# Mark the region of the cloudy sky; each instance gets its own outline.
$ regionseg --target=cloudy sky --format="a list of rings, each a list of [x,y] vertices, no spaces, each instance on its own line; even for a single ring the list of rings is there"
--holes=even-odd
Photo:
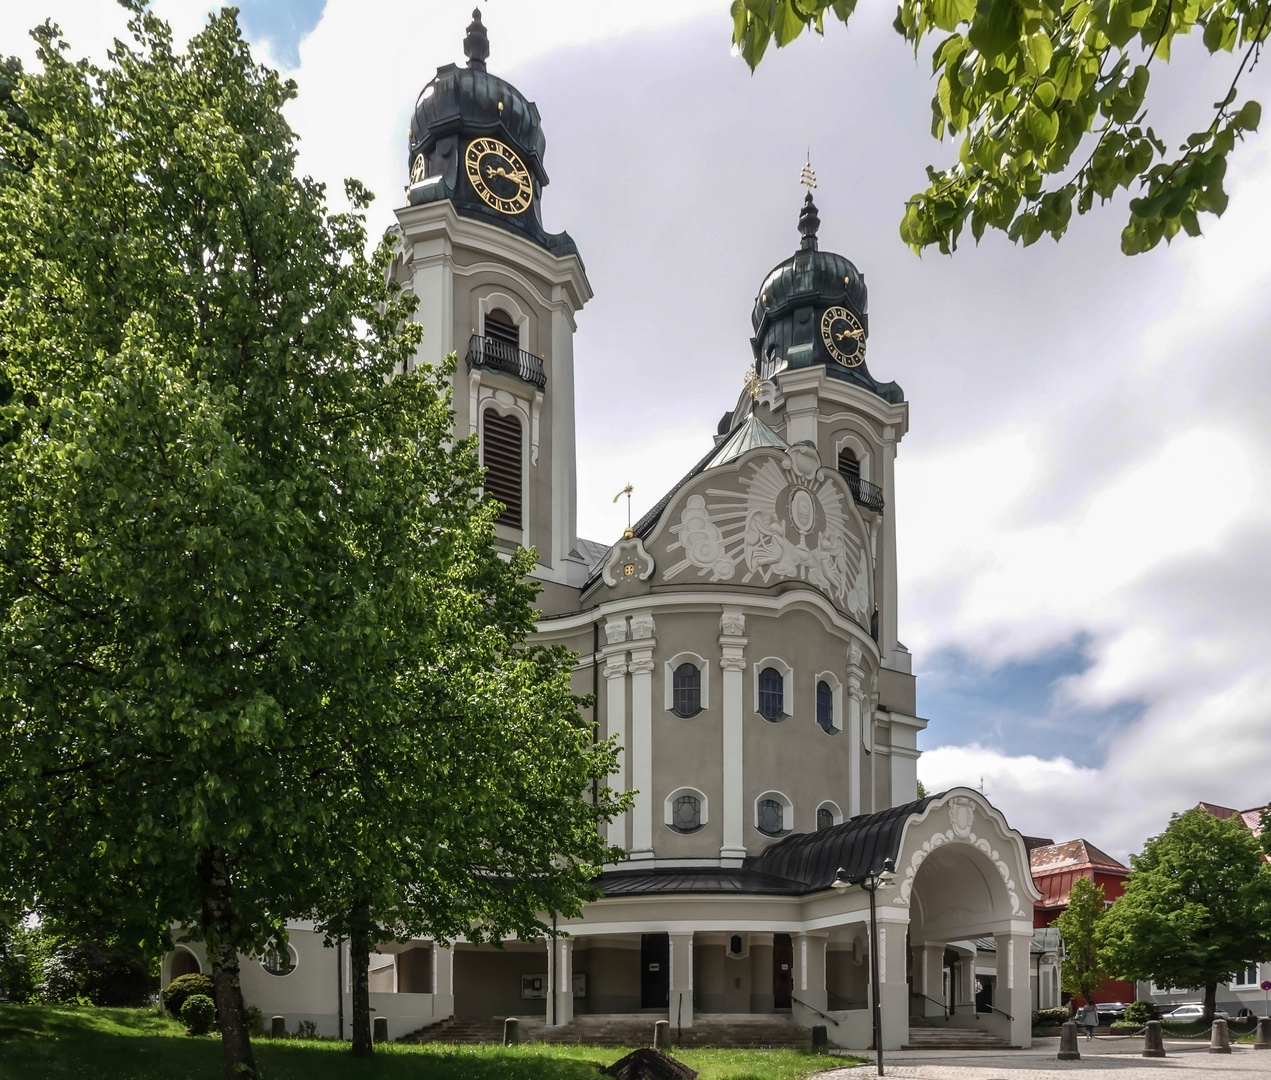
[[[924,166],[952,153],[929,139],[929,70],[889,28],[895,10],[882,0],[862,2],[854,25],[770,54],[754,77],[729,52],[728,0],[652,0],[639,4],[489,0],[490,69],[512,80],[540,106],[548,142],[544,223],[578,240],[596,296],[579,317],[577,357],[581,532],[612,541],[626,521],[611,495],[631,480],[638,515],[703,453],[719,416],[735,402],[748,359],[749,311],[764,273],[795,249],[800,167],[809,148],[818,175],[822,246],[846,254],[866,273],[871,295],[870,370],[905,387],[912,419],[897,465],[902,638],[915,654],[920,712],[931,719],[918,772],[929,788],[979,785],[1022,831],[1061,840],[1080,835],[1122,857],[1199,799],[1245,808],[1271,797],[1271,496],[1270,204],[1271,151],[1261,135],[1241,148],[1229,174],[1232,208],[1202,238],[1126,260],[1118,251],[1123,199],[1075,223],[1066,241],[1022,250],[995,236],[948,257],[911,255],[896,234],[904,198],[922,186]],[[243,0],[241,19],[260,56],[289,71],[301,87],[290,117],[302,139],[302,168],[332,185],[353,174],[378,191],[375,226],[388,226],[406,180],[405,131],[412,100],[438,65],[458,60],[472,4],[453,0]],[[49,15],[60,23],[78,53],[100,56],[123,20],[106,0],[19,0],[0,7],[0,50],[31,56],[25,29]],[[1232,70],[1183,46],[1163,78],[1156,126],[1176,142],[1219,96]],[[199,25],[206,3],[159,0],[157,8],[183,36]],[[1270,83],[1262,65],[1245,82],[1257,97]]]

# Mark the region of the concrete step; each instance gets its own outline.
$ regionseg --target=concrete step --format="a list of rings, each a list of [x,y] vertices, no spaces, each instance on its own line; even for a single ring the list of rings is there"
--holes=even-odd
[[[947,1026],[931,1026],[915,1023],[911,1017],[911,1025],[905,1049],[978,1049],[991,1050],[1010,1049],[1008,1041],[984,1029]]]
[[[676,1046],[693,1047],[745,1048],[756,1047],[802,1048],[810,1046],[811,1032],[787,1015],[743,1014],[698,1014],[693,1026],[678,1031],[672,1024],[672,1039]],[[652,1045],[655,1023],[663,1014],[607,1014],[578,1016],[569,1024],[547,1029],[543,1017],[520,1018],[520,1041],[590,1045],[606,1047],[644,1046]],[[447,1019],[405,1037],[404,1041],[469,1044],[501,1042],[503,1037],[503,1017],[463,1017]]]

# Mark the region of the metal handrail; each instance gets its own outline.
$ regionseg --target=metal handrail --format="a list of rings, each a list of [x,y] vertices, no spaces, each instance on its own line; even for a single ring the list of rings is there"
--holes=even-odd
[[[1000,1009],[993,1005],[989,1004],[984,1007],[993,1012],[1006,1016],[1009,1020],[1013,1021],[1014,1017],[1010,1014]],[[957,1005],[951,1006],[952,1010],[961,1007],[969,1007],[974,1008],[976,1012],[982,1011],[979,1003],[965,1003],[961,1006]]]
[[[836,1026],[840,1026],[839,1021],[825,1013],[798,998],[792,994],[791,1000],[801,1005],[825,1019],[827,1019]]]
[[[505,372],[533,385],[541,390],[545,388],[546,376],[543,360],[535,355],[494,337],[475,334],[471,337],[466,359],[470,371],[473,367],[482,367]]]
[[[832,992],[827,991],[827,1007],[833,1010],[842,1011],[852,1011],[860,1009],[869,1009],[869,1001],[857,1002],[842,997]]]
[[[951,1006],[943,1001],[929,997],[929,996],[916,991],[911,991],[911,997],[916,998],[920,998],[938,1005],[944,1014],[947,1020],[950,1013],[955,1006]]]

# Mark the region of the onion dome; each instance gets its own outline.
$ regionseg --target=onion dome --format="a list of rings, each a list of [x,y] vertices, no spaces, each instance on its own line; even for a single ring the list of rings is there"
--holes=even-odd
[[[772,269],[763,280],[752,312],[753,346],[758,374],[765,380],[784,368],[822,364],[832,377],[858,383],[890,401],[903,401],[903,393],[895,383],[878,384],[870,375],[864,361],[868,334],[868,293],[863,273],[845,256],[818,249],[819,213],[809,189],[797,221],[801,241],[795,253]]]
[[[538,109],[515,86],[486,69],[491,47],[479,10],[474,10],[463,43],[467,66],[442,65],[416,98],[408,135],[409,202],[415,204],[449,199],[466,216],[480,217],[528,235],[557,255],[578,253],[568,234],[548,234],[543,231],[539,206],[542,189],[549,181],[543,163],[546,142]],[[478,149],[497,143],[483,158],[475,174],[465,166],[465,154],[472,157],[474,140],[483,140]],[[507,180],[509,173],[526,181],[520,188]],[[473,178],[491,183],[473,185]],[[493,169],[499,179],[486,175]]]

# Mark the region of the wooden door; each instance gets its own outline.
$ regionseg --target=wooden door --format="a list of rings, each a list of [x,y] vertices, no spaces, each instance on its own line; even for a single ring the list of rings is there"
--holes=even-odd
[[[641,935],[641,1008],[667,1008],[669,1003],[669,937],[667,933]]]
[[[780,1009],[788,1009],[792,1007],[793,974],[793,949],[791,936],[787,934],[775,934],[773,938],[773,985],[774,1007]]]

